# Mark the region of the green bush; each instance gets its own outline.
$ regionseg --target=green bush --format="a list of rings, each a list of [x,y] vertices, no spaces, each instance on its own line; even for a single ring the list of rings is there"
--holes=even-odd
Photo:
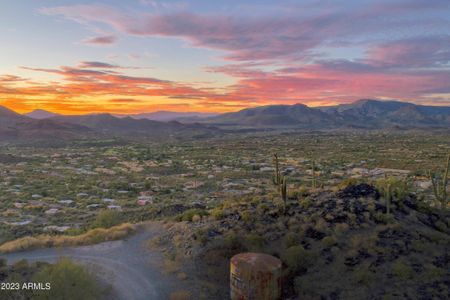
[[[222,245],[227,249],[235,249],[241,247],[241,243],[238,238],[236,234],[233,232],[229,232],[228,234],[224,235],[224,237],[222,241]]]
[[[239,213],[241,217],[244,222],[249,223],[253,220],[253,216],[252,215],[249,211],[245,210],[246,211],[242,211]]]
[[[395,276],[405,280],[408,279],[412,278],[414,276],[415,272],[410,265],[403,261],[397,260],[393,265],[392,269],[393,273]]]
[[[252,233],[245,235],[245,242],[249,251],[260,251],[265,244],[265,240],[262,236],[255,234],[250,234]]]
[[[47,266],[33,277],[33,281],[36,282],[50,283],[50,290],[38,290],[34,298],[32,299],[46,300],[55,299],[76,300],[80,299],[89,300],[95,300],[100,298],[102,294],[102,290],[93,274],[80,265],[76,264],[68,258],[63,258],[55,264]]]
[[[196,230],[194,234],[195,239],[202,245],[205,245],[207,243],[208,239],[208,230],[205,228],[200,228]]]
[[[300,206],[301,209],[305,209],[309,208],[312,204],[312,201],[309,199],[304,199],[299,202]]]
[[[180,214],[178,214],[175,218],[175,220],[179,222],[182,221],[192,221],[192,220],[195,215],[202,216],[208,215],[207,211],[206,211],[203,209],[189,209]]]
[[[286,248],[289,248],[293,246],[297,246],[300,242],[300,238],[298,234],[293,232],[289,232],[284,236],[283,241]]]
[[[211,210],[210,215],[214,217],[214,219],[218,220],[223,219],[224,215],[224,212],[222,208],[218,207]]]
[[[327,236],[323,238],[321,242],[322,242],[322,243],[325,248],[329,248],[335,245],[337,242],[335,238],[331,236]]]
[[[356,178],[346,178],[339,183],[338,187],[339,189],[343,189],[349,186],[355,186],[363,182],[361,181],[363,180]]]
[[[100,211],[95,220],[93,226],[95,228],[108,228],[112,227],[121,223],[122,219],[120,212],[119,212],[115,210],[104,210]]]
[[[284,251],[282,255],[282,259],[283,261],[291,272],[296,273],[302,269],[306,269],[312,265],[314,256],[310,252],[306,250],[301,246],[292,246]]]

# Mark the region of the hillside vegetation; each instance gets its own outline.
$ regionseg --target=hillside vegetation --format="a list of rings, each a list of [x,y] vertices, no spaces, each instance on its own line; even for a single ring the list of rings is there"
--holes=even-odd
[[[338,192],[320,191],[302,194],[290,193],[285,212],[283,202],[276,195],[260,198],[248,197],[225,202],[222,206],[208,212],[209,216],[202,217],[197,213],[187,222],[176,223],[170,226],[167,234],[150,242],[164,249],[168,260],[189,265],[198,275],[195,282],[203,282],[206,289],[217,297],[224,297],[228,292],[229,259],[235,254],[246,251],[269,253],[283,260],[285,272],[283,283],[285,300],[297,297],[304,299],[443,299],[450,294],[450,255],[448,251],[450,244],[450,214],[448,209],[433,209],[415,198],[414,194],[407,194],[399,198],[399,194],[394,194],[390,206],[390,213],[387,213],[386,201],[375,187],[363,183],[349,186]]]

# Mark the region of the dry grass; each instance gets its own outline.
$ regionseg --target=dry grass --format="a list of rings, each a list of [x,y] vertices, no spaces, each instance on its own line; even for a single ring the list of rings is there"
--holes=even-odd
[[[166,274],[172,274],[177,272],[181,269],[182,263],[179,259],[172,260],[168,259],[164,259],[163,268],[163,272]]]
[[[172,292],[169,297],[170,299],[171,300],[187,300],[191,299],[191,293],[188,291],[182,291],[184,290],[180,291]]]
[[[107,241],[122,239],[135,231],[135,226],[129,223],[126,223],[106,229],[102,228],[93,229],[83,234],[76,236],[70,236],[62,235],[58,236],[42,235],[34,237],[26,237],[4,243],[5,244],[0,245],[0,253],[7,253],[32,249],[40,248],[59,247],[78,246],[94,244]]]

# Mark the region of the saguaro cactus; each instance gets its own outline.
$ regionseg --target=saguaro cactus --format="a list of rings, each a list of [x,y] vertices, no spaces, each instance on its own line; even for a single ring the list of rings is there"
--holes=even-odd
[[[279,164],[278,155],[276,152],[273,156],[274,156],[274,159],[273,159],[275,170],[274,169],[273,183],[278,187],[280,186],[281,182],[281,173],[279,168]]]
[[[317,188],[317,181],[315,169],[315,162],[313,159],[312,164],[312,170],[311,168],[312,174],[312,188],[315,189]]]
[[[392,189],[391,183],[388,183],[387,181],[385,191],[386,210],[386,214],[388,214],[390,213],[391,199],[391,187]]]
[[[431,180],[433,191],[436,200],[440,202],[443,209],[447,206],[449,201],[450,201],[449,196],[447,190],[448,181],[450,165],[450,153],[447,157],[447,161],[446,168],[443,174],[442,178],[440,178],[435,174],[434,174],[430,171],[428,172],[430,180]]]
[[[284,213],[286,213],[287,205],[287,181],[285,176],[282,177],[281,192],[281,196],[283,201],[284,207]]]

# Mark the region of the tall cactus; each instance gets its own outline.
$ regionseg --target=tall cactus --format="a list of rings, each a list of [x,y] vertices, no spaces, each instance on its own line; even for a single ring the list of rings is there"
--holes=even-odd
[[[286,213],[287,203],[287,181],[285,176],[283,176],[281,180],[282,184],[281,185],[281,196],[283,201],[284,207],[284,213]]]
[[[275,168],[274,173],[273,179],[273,183],[279,188],[279,187],[281,183],[281,173],[279,168],[279,164],[278,155],[276,152],[273,156],[274,156],[274,160],[273,158]]]
[[[315,162],[313,159],[312,164],[312,188],[315,189],[317,188],[317,180],[315,170]]]
[[[391,192],[391,187],[392,189],[391,183],[387,183],[386,189],[385,192],[386,210],[386,214],[390,214],[391,200],[392,199]]]
[[[447,190],[448,181],[450,165],[450,153],[447,158],[447,161],[446,168],[441,179],[442,181],[439,180],[439,177],[434,174],[430,171],[428,172],[432,185],[434,195],[437,201],[441,203],[442,208],[445,208],[450,200]]]

